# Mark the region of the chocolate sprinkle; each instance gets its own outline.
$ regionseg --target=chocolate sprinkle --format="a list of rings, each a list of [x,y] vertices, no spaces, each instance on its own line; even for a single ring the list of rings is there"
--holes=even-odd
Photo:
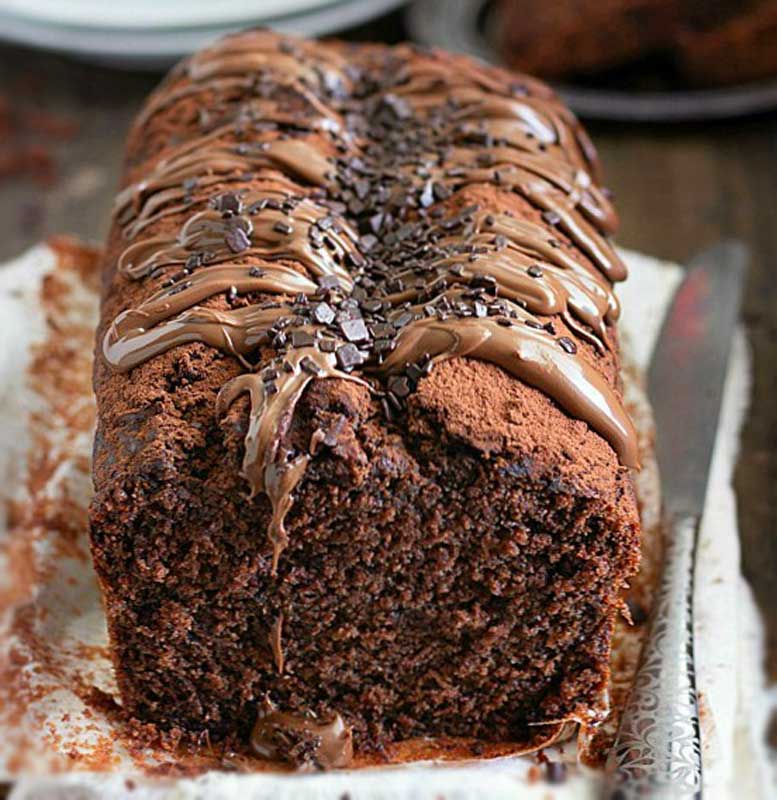
[[[225,236],[226,243],[232,252],[236,254],[240,253],[250,248],[251,244],[250,238],[242,228],[238,227],[234,227],[227,232]]]
[[[310,357],[306,356],[301,359],[300,364],[301,369],[310,374],[314,376],[319,376],[322,371],[318,365]]]
[[[232,193],[227,193],[216,198],[215,204],[217,209],[223,213],[224,212],[231,213],[235,215],[239,214],[242,208],[242,204],[239,195]],[[190,188],[185,185],[184,187],[192,191],[195,187]]]
[[[314,321],[322,325],[329,325],[335,320],[335,313],[331,306],[324,302],[315,305],[312,310],[312,317]]]
[[[340,280],[334,275],[325,275],[318,279],[318,284],[322,289],[329,290],[337,290],[341,288]]]
[[[291,345],[294,347],[309,347],[315,344],[315,338],[309,333],[305,331],[296,330],[291,332]]]
[[[560,337],[558,341],[561,347],[568,353],[572,355],[577,354],[577,347],[575,343],[569,338],[564,336],[565,337]]]
[[[406,376],[395,376],[397,377],[390,378],[388,382],[388,388],[391,393],[397,397],[403,398],[409,395],[411,390],[410,383]]]
[[[364,359],[361,352],[354,344],[348,343],[337,348],[335,352],[339,366],[344,369],[350,369],[363,363]]]
[[[363,342],[370,338],[369,333],[363,319],[358,318],[343,322],[339,325],[342,334],[348,342]]]

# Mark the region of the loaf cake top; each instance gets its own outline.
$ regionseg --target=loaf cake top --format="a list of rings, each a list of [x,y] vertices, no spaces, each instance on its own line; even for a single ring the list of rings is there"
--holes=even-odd
[[[576,119],[544,84],[457,56],[411,48],[309,42],[252,30],[227,38],[179,65],[152,96],[131,133],[138,150],[115,206],[116,219],[128,241],[116,265],[120,278],[150,286],[140,302],[120,313],[106,329],[101,352],[112,369],[125,372],[175,346],[202,342],[239,359],[245,371],[222,387],[217,406],[223,412],[244,392],[250,396],[251,414],[242,469],[253,493],[266,492],[275,509],[269,535],[275,546],[275,566],[286,541],[283,522],[294,488],[321,442],[312,441],[308,453],[289,453],[280,445],[294,407],[311,380],[334,377],[362,384],[381,397],[387,417],[401,413],[407,398],[438,363],[458,356],[488,362],[541,391],[608,441],[624,466],[637,466],[636,438],[614,378],[615,322],[620,311],[611,285],[627,273],[609,240],[617,221],[607,193],[599,186],[596,154]],[[494,211],[493,192],[510,192],[516,197],[516,212]],[[229,308],[214,308],[208,300],[226,294]],[[183,216],[184,222],[171,228],[165,221]]]

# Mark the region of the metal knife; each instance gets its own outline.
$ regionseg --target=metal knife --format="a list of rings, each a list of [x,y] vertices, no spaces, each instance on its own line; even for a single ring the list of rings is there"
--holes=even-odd
[[[741,242],[727,241],[715,246],[694,258],[665,318],[648,376],[648,391],[655,415],[656,447],[666,523],[665,562],[657,590],[641,664],[612,749],[607,760],[607,797],[611,800],[683,800],[702,797],[701,737],[695,681],[693,629],[693,590],[696,549],[733,334],[736,328],[746,269],[747,249]]]

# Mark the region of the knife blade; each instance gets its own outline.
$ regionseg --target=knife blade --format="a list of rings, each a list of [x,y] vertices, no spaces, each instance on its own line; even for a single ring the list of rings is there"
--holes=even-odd
[[[727,240],[705,251],[692,261],[665,318],[648,375],[648,391],[653,407],[656,431],[656,449],[664,507],[666,543],[663,570],[658,584],[641,663],[607,763],[606,795],[614,800],[702,798],[701,738],[695,680],[693,636],[693,589],[695,556],[709,473],[714,449],[731,346],[737,322],[746,270],[747,248],[739,242]]]
[[[648,392],[653,409],[656,431],[656,454],[659,466],[664,504],[668,513],[701,513],[705,497],[732,338],[738,317],[748,252],[741,242],[727,241],[717,245],[693,259],[664,322],[648,374]]]

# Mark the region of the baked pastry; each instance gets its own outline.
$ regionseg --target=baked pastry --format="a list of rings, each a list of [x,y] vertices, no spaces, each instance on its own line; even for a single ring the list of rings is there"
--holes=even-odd
[[[106,252],[95,378],[99,412],[90,525],[94,559],[104,596],[122,704],[128,715],[164,729],[251,745],[259,755],[314,766],[344,766],[356,754],[381,753],[393,743],[425,737],[518,744],[556,737],[564,720],[595,722],[605,714],[611,635],[623,588],[639,562],[639,524],[631,474],[638,461],[633,427],[621,401],[613,283],[627,274],[609,239],[617,223],[590,142],[574,117],[544,84],[458,56],[414,48],[304,41],[252,30],[225,39],[177,66],[149,100],[129,136],[125,175]]]
[[[673,29],[677,19],[677,0],[553,0],[500,0],[498,7],[498,27],[501,49],[508,64],[548,79],[563,79],[572,76],[589,76],[634,61],[663,46],[667,39],[667,31]]]
[[[609,0],[556,0],[552,4],[539,0],[500,0],[499,9],[501,47],[507,62],[517,69],[524,69],[547,78],[562,79],[595,75],[647,58],[659,58],[670,64],[681,78],[698,86],[716,86],[756,80],[777,75],[777,48],[772,46],[777,32],[777,4],[769,0]]]

